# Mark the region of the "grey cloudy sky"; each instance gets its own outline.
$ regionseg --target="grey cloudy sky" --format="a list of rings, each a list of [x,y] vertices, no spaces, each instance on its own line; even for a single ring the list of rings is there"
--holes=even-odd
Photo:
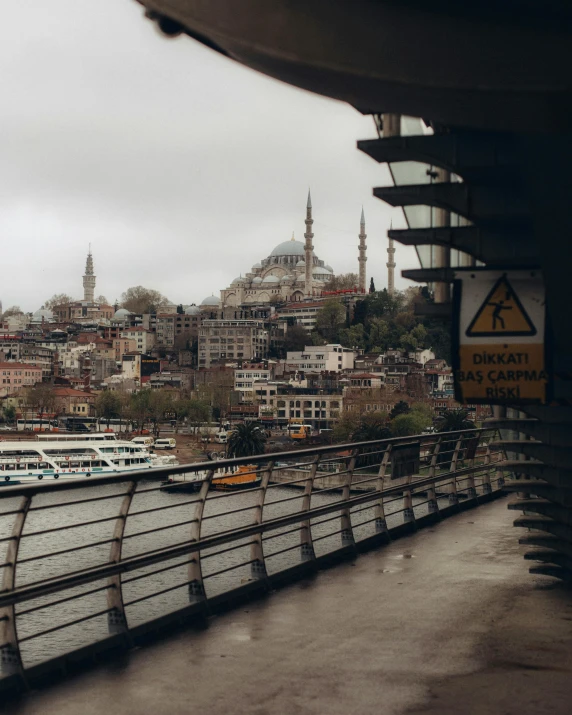
[[[404,225],[400,214],[371,196],[372,187],[389,183],[387,170],[356,150],[355,140],[375,136],[373,122],[346,105],[303,92],[251,71],[184,37],[169,41],[157,32],[134,0],[29,0],[4,7],[0,33],[1,100],[0,105],[0,222],[2,279],[0,297],[5,308],[15,303],[31,311],[56,292],[66,292],[79,299],[87,246],[91,241],[98,279],[96,290],[114,301],[127,287],[140,284],[160,290],[176,303],[200,302],[205,296],[218,291],[293,234],[302,239],[307,188],[311,186],[314,210],[315,252],[338,272],[357,271],[357,236],[362,203],[366,214],[368,241],[368,273],[380,288],[386,284],[386,231],[392,218],[395,226]],[[397,246],[398,269],[418,266],[413,250]],[[398,277],[397,287],[409,284]]]

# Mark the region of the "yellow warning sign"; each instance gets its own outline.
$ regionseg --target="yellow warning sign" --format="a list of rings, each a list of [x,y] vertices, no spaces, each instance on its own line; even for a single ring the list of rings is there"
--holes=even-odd
[[[505,274],[498,279],[473,318],[466,331],[466,337],[500,337],[533,336],[538,332],[535,327]]]
[[[460,346],[458,370],[456,376],[464,401],[490,401],[494,403],[501,401],[545,401],[548,381],[543,344],[525,343],[508,345],[494,344],[466,344]]]

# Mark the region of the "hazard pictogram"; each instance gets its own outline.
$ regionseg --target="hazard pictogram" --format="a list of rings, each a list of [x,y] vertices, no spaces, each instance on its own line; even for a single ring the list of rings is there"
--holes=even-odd
[[[466,331],[467,337],[506,336],[533,336],[538,332],[505,275],[498,279],[478,310]]]

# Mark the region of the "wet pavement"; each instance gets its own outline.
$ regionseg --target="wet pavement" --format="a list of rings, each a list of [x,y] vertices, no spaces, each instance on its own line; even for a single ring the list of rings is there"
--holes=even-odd
[[[300,582],[210,621],[204,630],[191,630],[127,654],[124,660],[111,662],[1,708],[8,715],[180,714],[184,713],[254,715],[286,714],[305,715],[433,713],[443,715],[463,713],[520,714],[570,712],[572,657],[572,591],[548,578],[529,576],[517,539],[520,534],[511,524],[515,514],[506,510],[506,498],[450,518],[442,523]]]

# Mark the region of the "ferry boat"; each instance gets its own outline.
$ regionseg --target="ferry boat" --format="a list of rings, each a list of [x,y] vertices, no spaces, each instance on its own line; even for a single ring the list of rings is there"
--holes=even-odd
[[[22,483],[45,479],[74,479],[93,476],[107,476],[164,465],[154,463],[146,447],[127,441],[119,441],[107,434],[105,439],[94,439],[94,435],[85,437],[65,436],[61,435],[56,439],[42,438],[35,441],[0,441],[0,483]]]

